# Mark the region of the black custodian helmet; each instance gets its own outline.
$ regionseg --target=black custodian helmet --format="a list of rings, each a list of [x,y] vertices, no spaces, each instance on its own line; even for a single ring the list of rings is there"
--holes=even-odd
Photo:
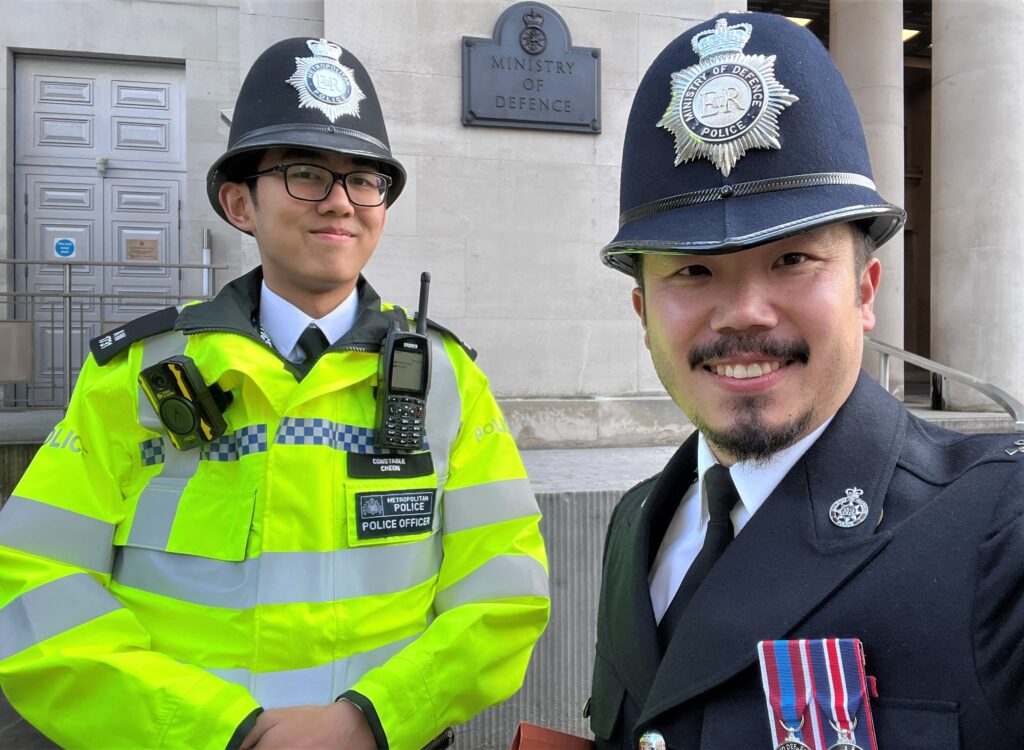
[[[227,150],[210,168],[207,178],[208,197],[215,211],[226,220],[217,194],[224,181],[241,177],[231,173],[230,161],[241,154],[277,147],[300,147],[374,159],[393,180],[385,200],[389,206],[397,199],[406,181],[405,169],[392,155],[379,101],[367,71],[354,55],[337,44],[328,40],[297,37],[275,43],[259,56],[247,74],[239,92],[233,114]]]
[[[722,254],[742,250],[830,224],[858,221],[879,246],[901,229],[906,212],[881,198],[874,183],[861,123],[851,95],[826,49],[809,31],[776,14],[727,13],[696,26],[673,41],[654,61],[638,87],[627,125],[622,158],[619,231],[601,253],[603,263],[632,275],[634,254]]]

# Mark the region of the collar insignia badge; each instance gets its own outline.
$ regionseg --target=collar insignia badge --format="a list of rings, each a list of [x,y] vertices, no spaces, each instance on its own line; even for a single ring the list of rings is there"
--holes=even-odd
[[[1016,447],[1013,449],[1005,449],[1005,451],[1008,455],[1012,456],[1019,453],[1024,454],[1024,439],[1013,442]]]
[[[830,506],[829,515],[831,522],[841,528],[852,528],[860,524],[867,518],[869,509],[868,505],[862,498],[863,490],[855,487],[845,489],[846,497],[837,500]]]
[[[700,158],[707,158],[726,176],[750,148],[780,149],[778,114],[799,99],[775,79],[774,66],[776,56],[746,55],[741,53],[753,30],[749,23],[730,25],[725,19],[718,19],[714,29],[698,33],[692,39],[693,50],[701,57],[698,63],[672,75],[670,104],[657,126],[667,129],[675,136],[676,166]]]
[[[343,52],[341,47],[324,39],[306,41],[313,57],[296,58],[296,70],[287,80],[299,93],[299,108],[318,108],[332,123],[344,114],[359,117],[359,105],[366,97],[357,83],[352,69],[339,63],[339,59]]]

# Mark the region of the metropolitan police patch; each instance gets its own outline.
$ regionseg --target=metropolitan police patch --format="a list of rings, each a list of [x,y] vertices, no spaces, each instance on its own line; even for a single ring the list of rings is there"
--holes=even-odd
[[[354,71],[338,62],[343,51],[340,46],[324,39],[314,40],[306,42],[314,57],[296,57],[296,71],[287,80],[299,93],[300,107],[319,109],[332,122],[344,115],[359,117],[359,105],[365,96],[355,79]]]
[[[747,150],[753,148],[780,149],[778,113],[799,99],[776,80],[774,73],[775,56],[743,55],[742,50],[752,34],[752,25],[745,23],[731,25],[724,19],[719,19],[714,28],[696,34],[692,39],[693,50],[701,57],[698,63],[672,75],[670,104],[657,126],[667,129],[675,136],[676,166],[700,158],[707,158],[726,176]]]

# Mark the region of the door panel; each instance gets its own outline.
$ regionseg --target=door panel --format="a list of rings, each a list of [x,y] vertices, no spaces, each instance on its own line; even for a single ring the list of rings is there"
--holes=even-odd
[[[37,294],[64,291],[64,260],[122,262],[127,265],[77,265],[72,268],[72,293],[84,296],[74,298],[71,325],[72,373],[78,370],[89,339],[116,324],[178,301],[181,272],[166,266],[181,263],[179,224],[186,175],[184,68],[180,66],[20,55],[15,58],[15,183],[18,193],[18,216],[15,225],[15,258],[55,263],[18,267],[15,290]],[[60,297],[48,297],[34,306],[18,305],[18,316],[36,319],[37,379],[35,390],[39,395],[55,387],[55,403],[63,402],[64,308]],[[127,264],[150,263],[144,268]]]

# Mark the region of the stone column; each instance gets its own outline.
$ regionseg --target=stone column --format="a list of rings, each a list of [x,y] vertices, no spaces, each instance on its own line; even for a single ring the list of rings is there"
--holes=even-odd
[[[934,0],[933,9],[932,225],[931,230],[932,283],[931,328],[931,358],[997,385],[1024,402],[1024,327],[1021,323],[1024,277],[1024,152],[1019,135],[1024,112],[1024,81],[1019,73],[1024,65],[1024,47],[1013,42],[1024,34],[1024,5],[1018,0]],[[956,387],[951,389],[953,406],[966,409],[992,403],[972,390]]]
[[[848,85],[862,120],[878,192],[890,203],[903,207],[905,170],[904,160],[903,21],[902,0],[830,0],[830,52]],[[877,324],[872,337],[901,348],[904,341],[904,259],[903,237],[902,232],[882,246],[878,254],[883,268],[881,287],[875,305]],[[903,383],[902,362],[890,360],[890,392],[901,392]],[[877,355],[866,349],[863,366],[875,377],[878,373]]]

